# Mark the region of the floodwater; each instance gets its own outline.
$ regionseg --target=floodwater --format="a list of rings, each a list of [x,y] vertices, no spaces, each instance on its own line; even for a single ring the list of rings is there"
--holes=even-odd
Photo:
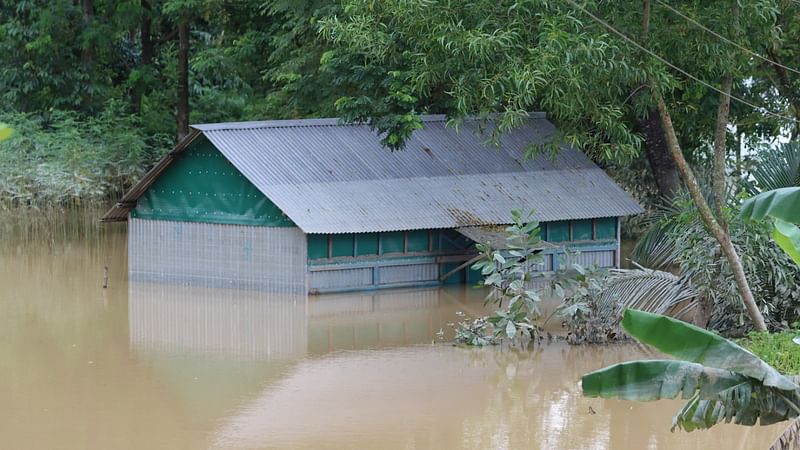
[[[783,426],[745,428],[727,425],[703,432],[669,432],[671,417],[681,402],[638,403],[583,398],[578,381],[581,374],[623,360],[658,356],[634,344],[574,347],[558,342],[521,350],[505,348],[459,348],[440,341],[439,330],[450,336],[447,323],[458,319],[457,313],[480,314],[483,294],[467,288],[273,299],[263,293],[127,282],[125,236],[120,231],[85,244],[38,245],[28,242],[1,247],[0,259],[0,449],[191,449],[342,448],[423,449],[427,448],[614,449],[752,449],[767,448]],[[109,289],[102,289],[104,265],[109,267]]]

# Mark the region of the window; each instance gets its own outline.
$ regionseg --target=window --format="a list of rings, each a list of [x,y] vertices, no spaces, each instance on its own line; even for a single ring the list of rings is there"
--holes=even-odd
[[[572,240],[575,241],[592,240],[593,236],[593,227],[592,220],[579,220],[572,222]]]
[[[309,234],[307,241],[307,250],[309,259],[317,259],[328,258],[328,235],[324,234]]]
[[[565,221],[560,221],[558,222],[551,222],[547,224],[547,242],[563,242],[569,240],[569,222]]]
[[[404,241],[405,233],[401,231],[399,232],[394,232],[380,233],[381,249],[381,254],[398,253],[403,253],[404,249]]]
[[[415,252],[424,252],[428,251],[429,247],[429,234],[427,230],[416,230],[412,231],[408,231],[406,234],[407,238],[406,250],[410,253]]]
[[[331,237],[331,257],[350,257],[354,256],[354,246],[355,238],[353,234],[333,234]]]
[[[364,233],[356,235],[356,256],[374,255],[378,254],[378,233]]]
[[[616,231],[617,222],[617,218],[599,218],[595,220],[595,239],[599,240],[616,239],[617,229]]]

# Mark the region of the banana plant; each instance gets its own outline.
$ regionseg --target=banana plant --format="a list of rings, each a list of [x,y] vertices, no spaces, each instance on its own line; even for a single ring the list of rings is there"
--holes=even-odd
[[[744,202],[740,214],[743,219],[756,221],[771,219],[774,224],[773,239],[792,259],[795,263],[800,264],[800,227],[796,224],[800,223],[800,187],[788,187],[764,192],[753,197]]]
[[[689,431],[709,428],[721,422],[732,422],[743,425],[754,425],[757,421],[765,425],[800,417],[800,387],[793,380],[782,374],[752,353],[733,342],[699,327],[668,317],[627,308],[624,313],[622,326],[633,338],[677,359],[671,360],[646,360],[621,363],[584,375],[582,379],[582,388],[585,396],[643,401],[681,398],[689,401],[674,415],[672,427]]]

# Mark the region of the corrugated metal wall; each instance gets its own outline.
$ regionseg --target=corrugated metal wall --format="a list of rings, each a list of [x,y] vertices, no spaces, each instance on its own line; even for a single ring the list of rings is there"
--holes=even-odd
[[[584,267],[589,267],[595,264],[599,267],[604,268],[611,268],[615,266],[615,250],[601,250],[599,251],[587,251],[579,253],[574,259],[576,263]]]
[[[130,282],[129,286],[128,315],[131,347],[136,350],[182,353],[219,354],[223,356],[249,360],[263,360],[304,355],[307,349],[308,329],[308,301],[306,295],[288,295],[231,289],[222,289],[161,283]]]
[[[314,270],[309,272],[309,288],[313,291],[321,291],[352,288],[350,289],[356,289],[362,287],[366,288],[373,285],[373,279],[374,269],[371,267],[364,267],[360,268],[351,268],[324,270]]]
[[[356,259],[351,262],[345,262],[326,264],[317,264],[309,266],[309,291],[313,293],[321,293],[374,288],[383,288],[419,286],[438,284],[440,265],[436,261],[436,257],[420,257],[411,259],[393,258],[372,258]]]
[[[298,228],[280,228],[150,220],[130,218],[128,230],[129,274],[131,280],[189,283],[200,286],[223,287],[239,289],[252,289],[297,295],[306,293],[306,237]]]

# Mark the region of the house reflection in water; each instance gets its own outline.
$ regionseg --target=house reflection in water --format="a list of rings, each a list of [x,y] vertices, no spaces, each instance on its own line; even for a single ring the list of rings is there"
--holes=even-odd
[[[307,296],[279,294],[250,290],[244,290],[161,283],[131,282],[129,286],[129,323],[131,347],[142,352],[154,351],[173,354],[213,354],[239,360],[267,360],[304,355],[307,348]]]
[[[342,349],[357,349],[426,343],[436,340],[440,331],[449,332],[448,324],[457,320],[459,312],[478,316],[482,311],[483,292],[460,287],[316,296],[278,294],[253,290],[244,290],[165,283],[131,282],[129,286],[129,322],[131,347],[140,353],[217,355],[229,359],[263,361],[302,357],[308,353],[319,354]]]

